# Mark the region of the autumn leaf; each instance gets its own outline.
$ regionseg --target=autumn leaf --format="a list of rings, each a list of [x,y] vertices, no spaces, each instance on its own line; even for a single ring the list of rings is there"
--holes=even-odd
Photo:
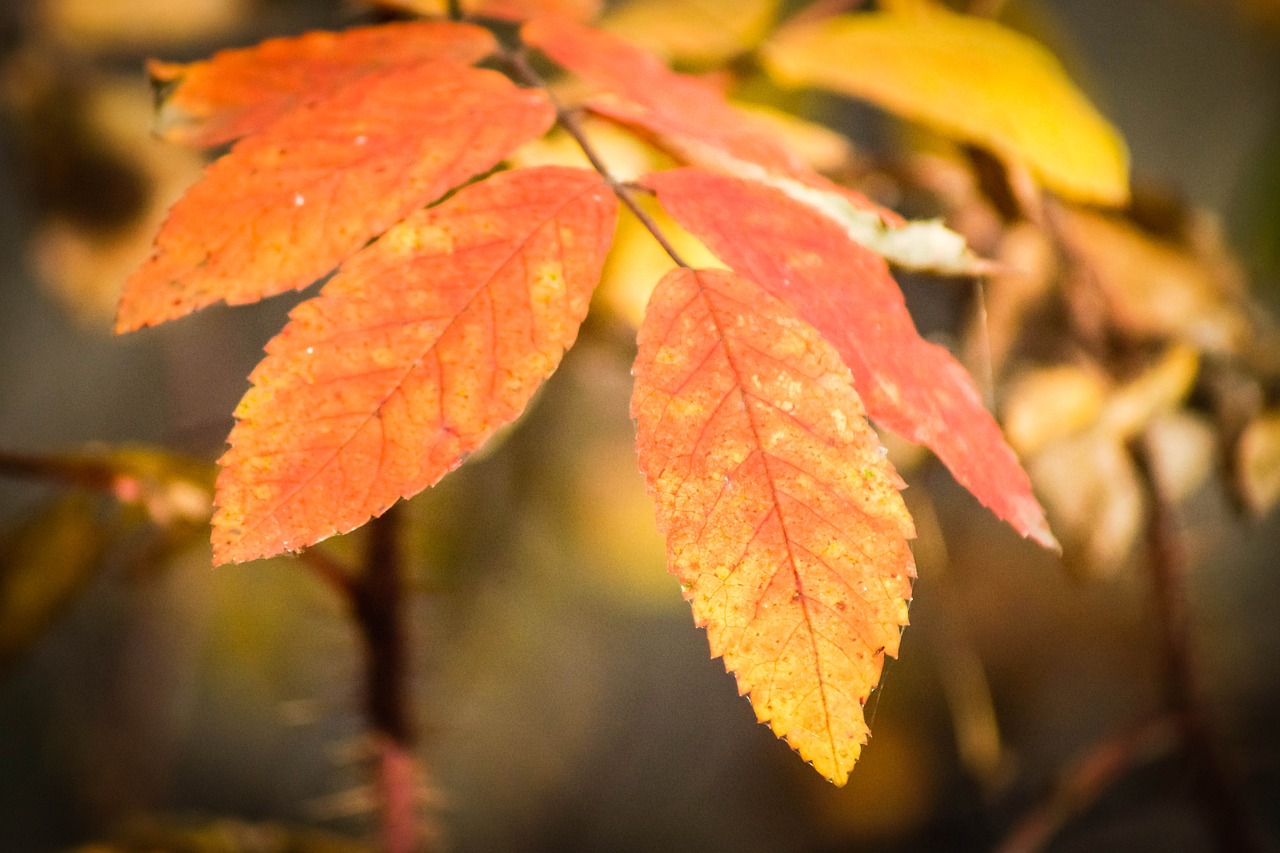
[[[500,73],[464,67],[452,62],[433,62],[370,74],[324,98],[304,104],[257,134],[240,141],[176,204],[157,237],[154,255],[126,284],[117,319],[117,331],[127,331],[180,316],[216,301],[241,304],[310,284],[410,212],[495,164],[520,144],[543,133],[554,121],[554,109],[543,92],[518,89]]]
[[[294,37],[271,39],[252,47],[218,52],[208,60],[185,64],[151,61],[147,69],[163,96],[156,124],[166,139],[204,146],[221,144],[261,130],[302,103],[314,101],[370,73],[437,60],[450,60],[466,66],[483,58],[498,47],[492,35],[481,27],[451,22],[405,22],[333,32],[317,31]]]
[[[576,337],[613,232],[616,201],[597,173],[558,166],[504,172],[463,190],[439,206],[413,214],[345,264],[316,298],[298,306],[251,377],[254,386],[239,405],[217,486],[214,543],[215,562],[242,561],[299,548],[360,525],[398,500],[437,482],[502,425],[515,419]]]
[[[985,267],[968,249],[961,237],[936,222],[907,222],[892,211],[874,204],[858,193],[836,185],[812,169],[806,160],[785,144],[776,126],[732,106],[721,93],[696,78],[672,72],[656,57],[612,35],[558,21],[539,20],[526,25],[522,36],[559,63],[603,90],[587,103],[594,112],[642,132],[680,161],[715,171],[770,184],[836,220],[854,239],[900,265],[950,274],[973,274]]]
[[[703,64],[724,63],[749,49],[763,38],[777,14],[780,0],[630,0],[610,13],[599,26],[618,34],[668,59]]]
[[[1128,153],[1121,137],[1076,88],[1053,55],[1036,42],[993,21],[939,11],[921,15],[874,13],[842,16],[784,28],[761,48],[769,75],[784,85],[820,87],[862,98],[952,136],[985,146],[1012,164],[1027,167],[1050,189],[1076,200],[1106,204],[1123,204],[1128,198]]]
[[[465,15],[520,21],[541,17],[562,18],[575,21],[586,21],[597,17],[603,5],[602,0],[460,0],[459,5]],[[373,0],[380,5],[429,16],[443,16],[449,14],[449,0]]]
[[[787,306],[753,282],[731,272],[678,269],[658,284],[640,331],[632,409],[642,470],[657,503],[659,526],[667,537],[669,569],[680,579],[698,624],[706,626],[713,655],[722,656],[758,715],[828,779],[842,786],[869,735],[862,708],[881,673],[885,654],[896,656],[915,569],[907,541],[915,531],[897,490],[902,486],[866,420],[848,371],[833,348]]]
[[[883,259],[852,241],[834,221],[772,187],[688,168],[650,174],[641,182],[656,191],[665,209],[735,271],[759,283],[766,291],[790,304],[834,346],[854,374],[854,382],[871,418],[885,428],[933,450],[963,486],[1019,532],[1049,547],[1057,548],[1026,475],[963,367],[943,348],[921,339]]]
[[[705,159],[739,161],[757,165],[771,172],[808,181],[824,181],[797,155],[788,149],[769,127],[732,108],[719,91],[703,81],[671,71],[659,58],[613,34],[551,19],[538,19],[523,26],[522,39],[602,91],[588,102],[594,112],[649,133],[659,145],[686,162],[704,164]]]

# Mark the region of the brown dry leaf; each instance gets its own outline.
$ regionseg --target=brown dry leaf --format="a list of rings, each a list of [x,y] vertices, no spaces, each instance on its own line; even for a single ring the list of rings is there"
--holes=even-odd
[[[1191,390],[1199,369],[1199,357],[1192,348],[1181,345],[1175,345],[1166,350],[1157,361],[1114,393],[1107,402],[1099,420],[1099,429],[1114,436],[1121,441],[1126,441],[1140,434],[1157,415],[1172,411],[1183,402]]]
[[[1138,339],[1171,338],[1188,342],[1205,352],[1237,353],[1249,335],[1249,322],[1233,296],[1234,272],[1173,244],[1162,242],[1119,219],[1080,209],[1067,209],[1060,221],[1062,237],[1072,256],[1088,273],[1082,278],[1095,288],[1111,325]]]
[[[1248,506],[1256,515],[1261,516],[1269,512],[1280,498],[1280,410],[1273,409],[1262,413],[1253,419],[1246,428],[1239,442],[1237,462],[1240,489]]]
[[[1144,519],[1144,499],[1142,487],[1130,456],[1121,442],[1104,433],[1092,431],[1051,446],[1030,461],[1028,470],[1039,497],[1063,546],[1064,562],[1076,571],[1093,576],[1112,576],[1124,568],[1141,533]]]
[[[1147,426],[1145,438],[1155,480],[1166,499],[1176,502],[1186,501],[1208,481],[1214,470],[1217,450],[1217,434],[1213,426],[1203,417],[1183,410],[1157,414]]]
[[[965,363],[970,366],[985,365],[992,376],[1000,376],[1012,351],[1028,328],[1026,321],[1028,314],[1045,300],[1053,288],[1057,267],[1056,252],[1044,232],[1031,223],[1024,222],[1013,225],[1001,235],[994,260],[997,269],[982,286],[983,313],[978,321],[982,325],[966,336]],[[961,226],[960,231],[974,243],[968,229]]]
[[[710,65],[723,63],[751,48],[765,36],[777,13],[780,0],[630,0],[601,21],[601,26],[671,61]]]
[[[232,30],[246,15],[251,7],[247,0],[78,0],[44,0],[37,10],[48,30],[59,40],[79,48],[110,50],[132,46],[182,43],[203,39],[214,39]]]
[[[1088,575],[1103,576],[1114,574],[1124,567],[1144,526],[1144,490],[1126,444],[1145,432],[1152,438],[1160,482],[1174,499],[1186,496],[1201,484],[1211,468],[1202,432],[1173,415],[1190,392],[1200,365],[1194,349],[1176,344],[1136,377],[1108,394],[1099,408],[1097,394],[1107,391],[1086,375],[1058,367],[1030,377],[1012,402],[1010,440],[1016,435],[1038,450],[1027,468],[1056,533],[1061,537],[1065,562]],[[1052,423],[1055,411],[1062,424]]]
[[[1097,422],[1103,409],[1108,389],[1105,379],[1096,371],[1079,366],[1065,364],[1028,372],[1013,380],[1007,392],[1003,415],[1005,433],[1014,449],[1024,457],[1034,455],[1050,445],[1086,430]]]

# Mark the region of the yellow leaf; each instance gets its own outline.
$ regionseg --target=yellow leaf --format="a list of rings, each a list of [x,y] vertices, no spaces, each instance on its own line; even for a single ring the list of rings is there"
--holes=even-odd
[[[907,543],[915,529],[898,492],[903,484],[884,457],[840,354],[811,326],[755,282],[728,271],[681,269],[669,273],[658,283],[639,333],[632,408],[642,472],[658,507],[659,527],[667,537],[669,570],[680,579],[698,624],[707,628],[711,650],[737,678],[739,692],[749,695],[756,714],[834,784],[843,786],[869,734],[862,707],[880,677],[885,655],[896,656],[915,569]]]
[[[1241,489],[1247,504],[1256,515],[1261,516],[1268,512],[1280,498],[1280,411],[1273,410],[1262,413],[1252,420],[1245,430],[1239,443],[1237,464]]]
[[[822,87],[864,99],[957,138],[985,146],[1010,163],[1027,168],[1047,187],[1074,200],[1120,205],[1128,198],[1127,151],[1123,140],[1070,81],[1056,59],[1038,43],[994,22],[940,12],[928,15],[861,14],[785,28],[763,47],[767,71],[782,85]]]
[[[602,23],[602,27],[673,61],[710,65],[722,63],[752,47],[764,37],[777,12],[779,0],[633,0],[608,16]]]

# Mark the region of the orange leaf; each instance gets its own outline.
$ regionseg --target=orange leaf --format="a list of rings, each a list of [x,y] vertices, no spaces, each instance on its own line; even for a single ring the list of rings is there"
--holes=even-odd
[[[680,580],[699,624],[707,627],[712,654],[722,657],[761,719],[836,785],[843,785],[869,734],[861,709],[881,674],[885,653],[896,657],[901,627],[905,625],[914,565],[907,541],[915,531],[897,490],[902,486],[865,418],[848,371],[833,348],[787,306],[753,282],[731,272],[681,269],[669,273],[657,286],[640,332],[632,407],[642,471],[657,502],[659,525],[667,537],[669,568]]]
[[[217,145],[260,130],[301,103],[313,101],[369,73],[441,58],[468,65],[490,54],[497,46],[491,34],[481,27],[451,22],[410,22],[352,29],[339,33],[314,31],[297,37],[271,39],[251,48],[221,51],[208,60],[187,64],[153,61],[148,64],[149,73],[164,94],[158,121],[164,138],[204,146]]]
[[[650,132],[658,143],[687,162],[700,162],[707,158],[729,156],[799,180],[822,180],[766,126],[733,109],[721,93],[701,80],[670,71],[662,60],[616,36],[561,20],[541,19],[525,25],[521,37],[562,66],[604,90],[604,94],[592,100],[590,106],[597,113]]]
[[[730,267],[789,303],[835,347],[851,370],[871,418],[884,427],[933,450],[963,486],[1020,533],[1052,548],[1057,547],[1026,475],[963,367],[943,348],[921,339],[883,259],[852,241],[834,221],[774,188],[689,168],[650,174],[642,182],[656,191],[665,209]]]
[[[543,133],[554,121],[554,109],[543,92],[518,89],[503,75],[442,62],[395,68],[363,78],[320,100],[303,105],[258,134],[240,141],[175,205],[157,237],[154,255],[126,284],[116,325],[123,332],[180,316],[219,300],[238,305],[310,284],[410,212],[492,165],[520,144]]]
[[[251,377],[254,385],[240,404],[218,480],[213,538],[215,562],[242,561],[299,548],[357,527],[395,502],[436,482],[503,425],[515,419],[576,337],[613,232],[616,202],[596,173],[559,166],[505,172],[464,190],[437,207],[417,212],[346,263],[316,298],[298,306]]]

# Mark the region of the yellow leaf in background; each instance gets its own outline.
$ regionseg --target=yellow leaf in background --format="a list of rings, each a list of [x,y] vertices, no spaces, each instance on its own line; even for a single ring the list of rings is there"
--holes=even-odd
[[[849,164],[854,155],[853,145],[844,136],[822,125],[798,117],[788,112],[765,105],[735,101],[732,106],[750,115],[753,121],[766,127],[815,170],[821,172],[831,172]]]
[[[1026,167],[1047,187],[1068,198],[1087,202],[1119,205],[1128,199],[1128,157],[1125,142],[1070,81],[1056,59],[1038,43],[995,22],[940,12],[926,15],[859,14],[784,28],[762,48],[766,69],[781,85],[825,88],[864,99],[941,132],[988,148],[1011,164]]]
[[[594,150],[613,178],[623,182],[634,180],[657,168],[664,168],[670,165],[670,159],[639,137],[611,122],[586,115],[581,119],[580,124]],[[556,128],[546,135],[524,144],[506,159],[513,168],[531,168],[541,166],[565,166],[589,169],[594,168],[577,142],[562,129]]]
[[[1239,442],[1237,464],[1241,491],[1246,502],[1256,515],[1261,516],[1268,512],[1280,498],[1280,410],[1271,410],[1258,415],[1246,428]]]
[[[639,328],[650,296],[659,279],[676,266],[674,262],[654,239],[636,217],[623,208],[595,300],[635,328]],[[672,245],[686,262],[697,268],[726,268],[699,240],[674,221],[651,197],[640,197],[639,202],[654,220]]]
[[[632,0],[602,20],[602,27],[672,61],[710,65],[722,63],[754,46],[765,36],[777,13],[780,0]]]
[[[120,0],[45,0],[41,8],[43,19],[57,39],[78,46],[94,48],[109,48],[123,45],[166,44],[216,38],[232,30],[251,7],[247,0]]]

